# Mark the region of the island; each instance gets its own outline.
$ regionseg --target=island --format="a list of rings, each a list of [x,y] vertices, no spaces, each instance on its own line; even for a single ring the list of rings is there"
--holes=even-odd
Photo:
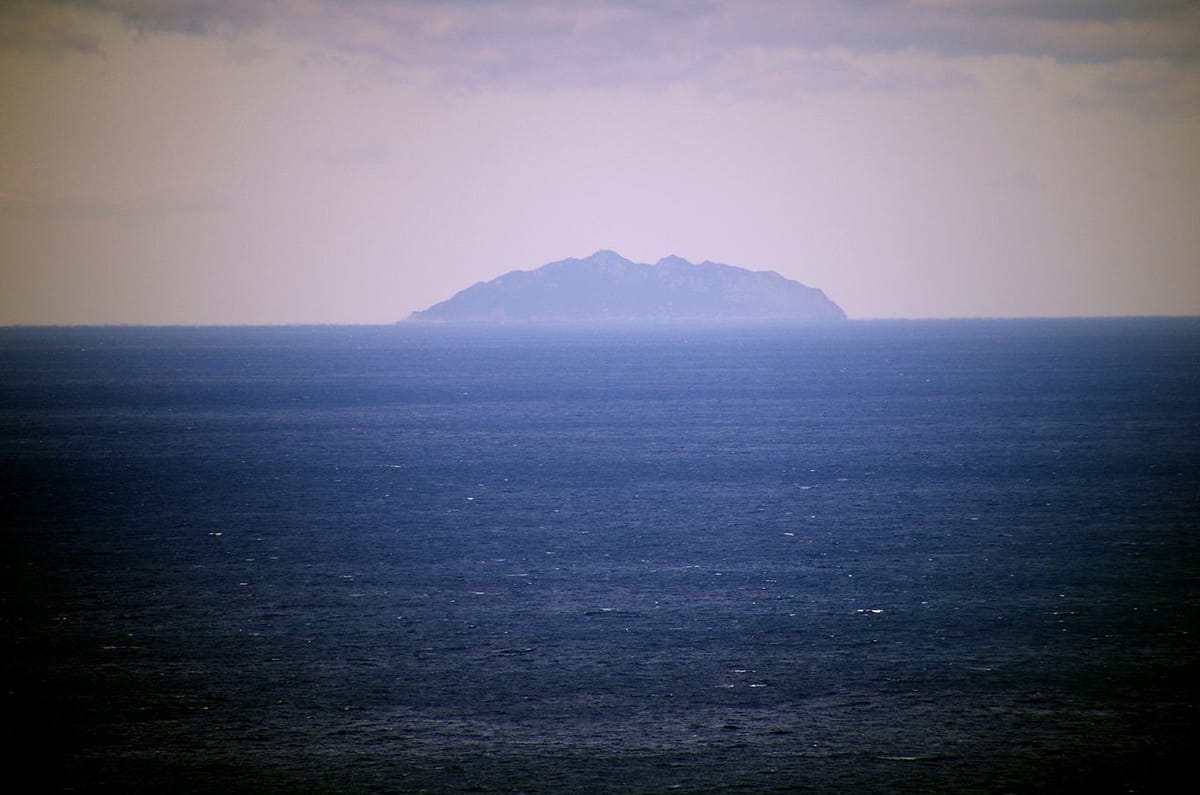
[[[694,264],[678,256],[667,256],[653,265],[631,261],[610,250],[601,250],[585,258],[568,258],[530,270],[515,270],[489,281],[476,283],[446,300],[410,315],[408,322],[437,323],[486,323],[731,322],[834,322],[847,319],[844,311],[820,290],[786,278],[773,271],[755,271],[710,261]]]

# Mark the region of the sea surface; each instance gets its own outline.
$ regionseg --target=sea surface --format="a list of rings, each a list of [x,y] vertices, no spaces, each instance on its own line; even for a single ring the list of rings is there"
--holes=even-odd
[[[35,793],[964,793],[1196,791],[1200,638],[1200,319],[1176,319],[875,322],[788,328],[435,329],[418,327],[0,328],[0,673],[8,778],[30,773]]]

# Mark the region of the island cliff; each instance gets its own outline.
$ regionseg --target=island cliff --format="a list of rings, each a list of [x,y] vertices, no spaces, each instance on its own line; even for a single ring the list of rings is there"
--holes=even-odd
[[[677,256],[669,256],[652,265],[632,262],[611,251],[603,250],[583,259],[572,258],[553,262],[533,270],[509,272],[490,281],[477,283],[448,299],[409,316],[408,321],[445,323],[698,322],[823,322],[845,320],[845,312],[819,289],[809,287],[770,271],[755,271],[707,261],[695,265]]]

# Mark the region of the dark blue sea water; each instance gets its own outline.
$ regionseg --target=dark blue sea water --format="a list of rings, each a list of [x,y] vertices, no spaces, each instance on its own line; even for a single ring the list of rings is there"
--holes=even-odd
[[[1196,784],[1200,587],[1200,319],[860,323],[794,329],[470,330],[395,328],[0,329],[0,468],[4,740],[11,776],[26,769],[42,792],[952,793],[1190,791]]]

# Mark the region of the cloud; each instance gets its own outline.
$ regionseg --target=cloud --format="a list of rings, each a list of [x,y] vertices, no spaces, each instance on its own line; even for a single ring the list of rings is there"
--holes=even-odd
[[[792,97],[800,94],[829,94],[847,92],[878,94],[888,93],[897,94],[936,90],[968,90],[978,88],[978,81],[967,72],[942,66],[930,58],[906,58],[903,65],[870,62],[843,50],[814,52],[748,48],[732,52],[713,68],[708,83],[717,93],[732,98]]]
[[[916,5],[954,9],[983,16],[1014,16],[1057,21],[1113,21],[1133,19],[1148,19],[1165,16],[1188,10],[1194,3],[1190,0],[1052,0],[985,0],[926,0]]]
[[[71,52],[93,55],[102,55],[100,38],[69,9],[57,5],[33,2],[22,2],[18,0],[0,8],[0,49],[21,52],[37,52],[57,57]]]
[[[467,3],[316,3],[278,20],[290,37],[347,57],[366,58],[393,77],[421,77],[450,87],[549,90],[561,88],[638,86],[652,89],[679,84],[704,84],[713,78],[724,88],[757,80],[787,94],[808,89],[827,91],[847,90],[914,91],[969,83],[953,68],[909,73],[898,68],[886,75],[864,74],[849,62],[857,51],[890,52],[911,45],[903,39],[889,47],[884,34],[896,27],[894,10],[868,15],[840,3],[814,3],[799,15],[791,4],[717,1],[701,3],[651,2],[498,3],[481,0]],[[729,78],[736,68],[757,68],[765,73]]]
[[[143,32],[168,32],[192,35],[230,34],[260,26],[269,15],[286,13],[288,4],[274,0],[76,0],[75,4],[118,14],[125,23]]]
[[[984,55],[1018,55],[1074,62],[1145,60],[1200,63],[1200,7],[1187,0],[1066,0],[1050,3],[1027,0],[807,0],[460,0],[456,2],[421,0],[27,0],[0,42],[15,48],[98,49],[72,21],[55,28],[46,21],[72,7],[114,15],[135,31],[232,38],[262,29],[302,47],[310,57],[361,59],[392,78],[424,80],[461,88],[498,87],[541,89],[636,85],[647,87],[698,81],[765,52],[776,68],[813,65],[806,58],[835,50],[857,56],[917,52],[944,59]],[[896,74],[876,87],[908,91],[937,86],[954,74],[952,69],[939,76]],[[873,81],[843,75],[847,89],[859,89]],[[795,72],[794,86],[813,81],[805,71]],[[839,79],[828,75],[816,82],[832,87]]]
[[[1092,0],[1058,3],[993,0],[878,0],[872,3],[837,0],[791,3],[754,0],[723,5],[719,16],[722,27],[734,32],[743,40],[771,46],[816,49],[838,46],[863,55],[918,50],[944,57],[991,55],[1021,55],[1051,58],[1062,61],[1104,61],[1128,58],[1200,60],[1200,9],[1186,2],[1100,2]],[[1057,13],[1047,13],[1046,6],[1058,9]]]
[[[1186,69],[1172,68],[1160,61],[1124,65],[1120,70],[1109,65],[1092,80],[1086,89],[1068,95],[1066,99],[1068,105],[1077,109],[1093,111],[1113,110],[1130,113],[1145,119],[1158,119],[1176,116],[1200,115],[1200,65],[1193,65]]]

